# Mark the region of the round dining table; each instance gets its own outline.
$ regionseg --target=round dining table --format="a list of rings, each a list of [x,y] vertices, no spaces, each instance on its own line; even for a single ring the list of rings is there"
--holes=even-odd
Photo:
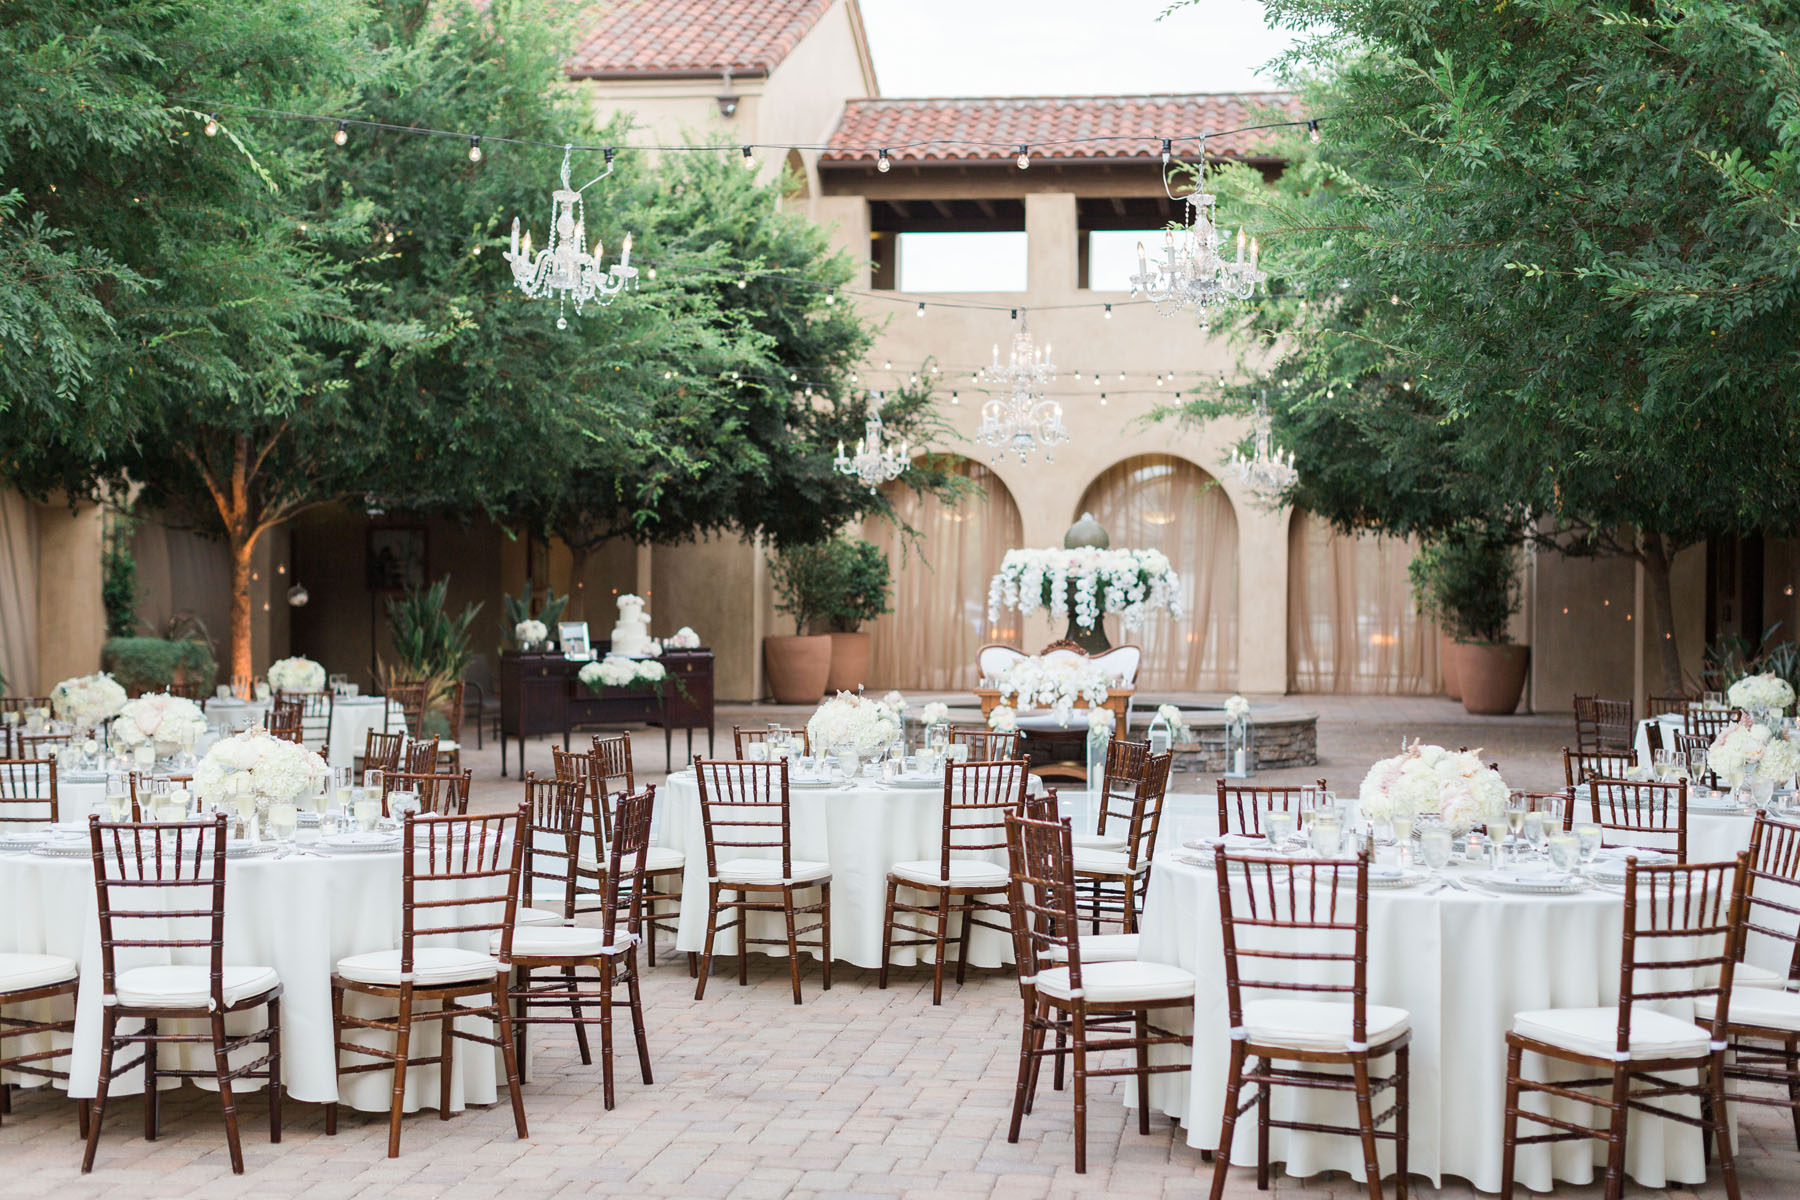
[[[402,930],[402,852],[369,852],[280,851],[227,860],[224,963],[272,967],[282,980],[281,1027],[284,1084],[292,1099],[316,1103],[336,1101],[363,1111],[386,1112],[390,1104],[392,1076],[387,1070],[337,1076],[329,978],[337,961],[345,956],[398,947]],[[0,945],[13,952],[59,954],[81,965],[67,1088],[72,1097],[93,1097],[98,1073],[103,989],[96,893],[90,857],[29,851],[0,854]],[[494,1103],[502,1074],[498,1052],[463,1042],[453,1065],[452,1109]],[[437,1106],[439,1069],[424,1065],[408,1070],[406,1110]],[[206,963],[204,948],[185,959],[171,958],[172,950],[117,950],[118,969],[173,962]],[[186,1055],[182,1066],[211,1069],[211,1053],[203,1046],[164,1047],[165,1063],[177,1052]],[[429,943],[487,951],[487,934],[446,935]],[[142,1071],[135,1069],[112,1082],[109,1095],[142,1094]],[[465,1016],[462,1028],[493,1036],[490,1022]],[[265,1015],[259,1008],[241,1017],[242,1028],[256,1027]],[[68,1004],[63,1000],[37,1005],[37,1016],[48,1019],[51,1004]],[[381,1035],[362,1030],[358,1036],[375,1045]],[[349,996],[351,1012],[368,998]],[[42,1080],[8,1079],[27,1087]],[[180,1080],[162,1080],[163,1088],[177,1086]],[[261,1051],[247,1046],[246,1060]]]
[[[1454,863],[1447,873],[1462,888],[1430,882],[1405,888],[1370,888],[1368,919],[1368,1003],[1405,1008],[1411,1015],[1410,1169],[1438,1186],[1446,1175],[1468,1180],[1481,1190],[1498,1190],[1502,1169],[1506,1034],[1519,1011],[1617,1005],[1624,920],[1622,889],[1595,886],[1570,894],[1504,894],[1484,889],[1481,869]],[[1162,839],[1146,897],[1139,958],[1177,965],[1196,975],[1191,1071],[1151,1076],[1150,1106],[1182,1123],[1189,1146],[1214,1151],[1220,1130],[1230,1046],[1218,885],[1210,848],[1184,848],[1171,836]],[[1642,1186],[1697,1185],[1708,1179],[1700,1134],[1690,1126],[1634,1113],[1627,1170]],[[1335,1169],[1362,1179],[1361,1146],[1355,1138],[1273,1129],[1270,1155],[1293,1178]],[[1520,1146],[1517,1165],[1518,1183],[1534,1191],[1549,1191],[1558,1180],[1586,1185],[1604,1171],[1603,1143]],[[1747,815],[1709,814],[1691,817],[1689,861],[1728,860],[1747,847],[1752,823]],[[1355,1126],[1355,1107],[1347,1095],[1290,1089],[1275,1091],[1276,1119]],[[1240,1120],[1230,1158],[1238,1165],[1255,1165],[1256,1122]],[[1749,953],[1757,965],[1786,971],[1785,944],[1773,940]],[[1165,1063],[1188,1059],[1187,1050],[1177,1046],[1156,1051]],[[1381,1162],[1391,1171],[1391,1146],[1383,1142]],[[1194,838],[1197,822],[1188,820],[1185,837]],[[1216,833],[1216,818],[1208,818],[1204,833]],[[1575,1104],[1564,1115],[1589,1116]],[[1527,1071],[1545,1069],[1528,1056]]]
[[[347,768],[365,751],[367,735],[371,732],[403,731],[407,728],[402,707],[381,696],[338,696],[333,700],[327,757],[329,766]],[[206,715],[209,725],[217,732],[227,735],[248,728],[261,726],[272,702],[268,700],[243,700],[233,696],[207,700]],[[450,748],[440,743],[441,750]]]

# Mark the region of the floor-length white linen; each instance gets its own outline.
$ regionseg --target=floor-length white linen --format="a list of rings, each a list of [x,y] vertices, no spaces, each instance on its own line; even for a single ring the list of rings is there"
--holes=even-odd
[[[392,1075],[388,1070],[343,1075],[341,1089],[336,1075],[329,979],[336,960],[349,955],[398,947],[402,928],[402,859],[397,853],[232,859],[227,868],[225,964],[272,966],[282,980],[281,1023],[284,1080],[291,1098],[304,1102],[339,1101],[360,1111],[383,1112],[390,1106]],[[58,954],[82,965],[68,1092],[78,1098],[95,1094],[102,1020],[102,982],[96,898],[91,864],[87,859],[0,854],[0,945],[17,952]],[[498,1055],[474,1043],[458,1044],[452,1092],[452,1108],[495,1102]],[[408,1071],[407,1111],[437,1106],[439,1070],[430,1065]],[[193,959],[171,960],[169,951],[120,951],[119,968],[172,961],[206,962],[204,949]],[[144,1086],[140,1069],[113,1082],[111,1096],[139,1094]],[[185,1066],[211,1069],[210,1050],[183,1046]],[[486,952],[487,934],[458,936],[458,945]],[[468,1016],[459,1027],[492,1036],[492,1023]],[[263,1018],[258,1009],[247,1018],[233,1018],[233,1028],[253,1026]],[[434,1054],[437,1025],[422,1027]],[[173,1048],[164,1047],[164,1063],[172,1065]],[[491,880],[475,885],[477,891],[491,891]]]
[[[880,967],[887,873],[894,863],[939,858],[942,837],[943,787],[895,787],[864,780],[854,788],[790,788],[792,858],[828,862],[831,868],[832,958],[866,968]],[[686,862],[677,943],[679,950],[697,952],[704,948],[707,913],[708,878],[698,785],[692,770],[671,774],[659,796],[662,844],[684,851]],[[977,925],[970,933],[969,965],[995,968],[1012,961],[1009,936]],[[785,937],[780,915],[755,914],[750,925],[751,937]],[[896,946],[890,961],[903,966],[930,960],[929,953]],[[715,938],[714,954],[736,954],[736,929]],[[775,854],[732,850],[730,857],[779,857]],[[1004,850],[982,856],[1004,864]],[[764,953],[781,954],[782,946],[761,946]]]
[[[406,729],[403,711],[397,703],[389,704],[381,697],[339,697],[333,704],[330,728],[328,762],[333,767],[351,767],[355,758],[364,754],[368,732],[398,732]],[[258,700],[246,701],[233,698],[208,700],[206,716],[213,729],[225,734],[263,723],[271,702]]]
[[[1559,898],[1416,889],[1371,892],[1369,914],[1369,1002],[1405,1008],[1412,1014],[1410,1168],[1439,1184],[1445,1175],[1467,1179],[1483,1190],[1497,1190],[1501,1174],[1506,1034],[1517,1011],[1616,1004],[1623,928],[1623,899],[1617,890],[1598,889]],[[1165,841],[1148,887],[1139,957],[1181,966],[1198,977],[1191,1072],[1151,1077],[1151,1106],[1182,1121],[1191,1147],[1214,1149],[1220,1127],[1229,1044],[1217,878],[1211,867],[1179,863]],[[1707,1179],[1698,1131],[1655,1118],[1634,1117],[1628,1163],[1631,1177],[1647,1188]],[[1356,1139],[1276,1130],[1271,1155],[1294,1178],[1339,1169],[1361,1179],[1361,1149]],[[1538,1192],[1550,1189],[1554,1179],[1587,1184],[1604,1171],[1604,1146],[1520,1147],[1517,1167],[1519,1184]],[[1354,1106],[1340,1097],[1281,1090],[1275,1108],[1281,1118],[1355,1125]],[[1723,817],[1704,820],[1707,842],[1723,844],[1733,828],[1742,835],[1732,854],[1748,845],[1750,821]],[[1240,1121],[1231,1161],[1245,1166],[1255,1162],[1255,1121]],[[1391,1148],[1383,1143],[1381,1162],[1391,1170]],[[1528,1070],[1542,1070],[1542,1063],[1528,1057]]]

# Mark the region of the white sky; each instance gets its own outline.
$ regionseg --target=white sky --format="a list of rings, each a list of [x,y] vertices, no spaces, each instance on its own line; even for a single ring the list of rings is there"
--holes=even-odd
[[[882,94],[887,97],[1205,92],[1269,89],[1278,83],[1257,69],[1288,47],[1290,34],[1266,28],[1261,0],[1199,0],[1158,21],[1169,0],[877,0],[860,0]]]

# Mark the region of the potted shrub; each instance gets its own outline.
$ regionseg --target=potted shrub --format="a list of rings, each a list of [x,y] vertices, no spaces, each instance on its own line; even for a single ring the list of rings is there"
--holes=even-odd
[[[408,588],[400,597],[387,601],[396,664],[381,664],[384,684],[388,690],[401,683],[426,685],[420,732],[421,736],[454,737],[462,724],[456,687],[472,656],[470,630],[482,606],[478,603],[467,605],[459,615],[447,610],[448,575],[422,589]]]
[[[764,651],[768,690],[777,702],[794,704],[813,703],[823,699],[830,679],[832,662],[832,640],[829,634],[807,634],[807,629],[820,623],[824,617],[834,574],[828,563],[827,542],[785,547],[777,551],[770,564],[778,611],[795,619],[795,635],[764,637]]]
[[[1505,526],[1471,523],[1454,528],[1416,557],[1411,573],[1421,610],[1436,619],[1452,637],[1451,658],[1466,712],[1478,714],[1510,714],[1517,708],[1529,664],[1529,648],[1507,641],[1507,624],[1521,604],[1515,545]]]
[[[102,646],[101,667],[132,695],[165,691],[173,684],[197,684],[203,693],[212,690],[218,666],[209,645],[198,638],[180,637],[112,637]]]
[[[860,626],[890,611],[888,592],[891,578],[887,556],[877,545],[859,538],[840,537],[822,544],[824,581],[826,585],[818,601],[819,621],[832,642],[831,668],[827,684],[828,691],[852,690],[867,685],[871,651],[870,634],[860,631]]]
[[[1452,616],[1444,611],[1437,598],[1436,580],[1441,552],[1440,543],[1423,543],[1407,567],[1417,611],[1433,619],[1438,626],[1437,641],[1440,674],[1443,680],[1445,694],[1454,701],[1462,701],[1462,689]]]

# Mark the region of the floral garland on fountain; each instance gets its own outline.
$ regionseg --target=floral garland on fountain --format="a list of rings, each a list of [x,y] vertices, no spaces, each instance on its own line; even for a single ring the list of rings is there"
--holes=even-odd
[[[870,756],[900,736],[901,718],[887,703],[848,692],[839,692],[836,697],[823,701],[807,723],[807,739],[815,753],[827,754],[850,750],[861,756]]]
[[[109,673],[99,672],[64,680],[55,685],[50,694],[52,710],[57,718],[81,729],[91,729],[118,714],[127,704],[126,692]]]
[[[312,792],[318,780],[330,771],[323,757],[299,744],[275,737],[262,729],[252,729],[216,743],[199,762],[194,775],[195,790],[203,803],[219,808],[243,792],[265,797],[276,803],[295,803]]]
[[[1435,816],[1457,836],[1505,815],[1510,789],[1496,770],[1480,761],[1479,751],[1449,751],[1442,746],[1415,743],[1399,755],[1375,762],[1360,787],[1359,806],[1362,817],[1374,824],[1385,824],[1398,815]]]
[[[1025,616],[1046,608],[1052,617],[1068,616],[1072,582],[1075,625],[1094,630],[1103,615],[1119,615],[1125,630],[1141,628],[1153,609],[1166,609],[1174,619],[1181,619],[1180,580],[1166,555],[1155,550],[1081,548],[1015,549],[1005,553],[1000,570],[991,578],[988,599],[989,620],[998,621],[1001,610],[1015,610]]]
[[[322,664],[304,657],[288,657],[273,662],[268,669],[267,678],[269,684],[277,693],[314,693],[323,691],[327,681],[327,673]]]
[[[147,694],[127,702],[119,712],[112,728],[112,735],[116,743],[129,751],[149,745],[157,759],[167,759],[192,748],[209,727],[203,711],[196,702],[166,693]]]
[[[1085,700],[1090,707],[1102,706],[1108,698],[1110,680],[1105,672],[1084,658],[1072,656],[1042,656],[1017,660],[1003,671],[996,683],[1001,696],[1012,700],[1015,707],[1049,709],[1061,725],[1068,726],[1077,703]]]

